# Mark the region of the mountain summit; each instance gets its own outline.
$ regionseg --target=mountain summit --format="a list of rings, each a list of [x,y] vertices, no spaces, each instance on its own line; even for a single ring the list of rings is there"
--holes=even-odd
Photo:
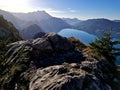
[[[23,13],[12,13],[13,15],[22,20],[29,21],[39,21],[49,19],[53,17],[51,16],[47,13],[44,11],[34,11],[36,12]]]

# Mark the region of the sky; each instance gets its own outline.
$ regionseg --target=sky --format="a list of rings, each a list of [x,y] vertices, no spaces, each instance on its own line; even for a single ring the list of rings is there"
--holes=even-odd
[[[114,20],[115,19],[119,19],[120,21],[120,0],[0,0],[0,9],[12,12],[31,12],[39,10],[43,10],[47,12],[51,15],[57,17],[74,18],[78,18],[82,20],[96,18],[105,18]]]

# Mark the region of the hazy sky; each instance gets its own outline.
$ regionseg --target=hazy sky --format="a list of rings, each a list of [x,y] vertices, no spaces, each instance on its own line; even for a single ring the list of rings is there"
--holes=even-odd
[[[116,19],[120,19],[120,0],[0,0],[0,9],[7,10],[5,11],[18,12],[27,12],[39,10],[44,10],[46,11],[53,16],[60,17],[66,17],[75,18],[75,17],[80,19],[97,18],[101,18]]]

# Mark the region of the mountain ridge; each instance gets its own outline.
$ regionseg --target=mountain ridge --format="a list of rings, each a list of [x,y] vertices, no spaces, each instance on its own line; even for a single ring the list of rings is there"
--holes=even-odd
[[[22,13],[12,13],[13,15],[22,20],[29,21],[35,21],[39,20],[40,21],[44,19],[44,20],[47,19],[52,18],[52,16],[50,16],[47,12],[43,11],[33,11],[35,12]],[[33,19],[33,17],[34,17],[34,18]]]
[[[112,30],[112,36],[116,38],[119,38],[120,36],[120,22],[115,22],[111,20],[105,19],[88,19],[90,20],[83,21],[76,24],[75,27],[78,29],[83,30],[87,32],[92,34],[99,35],[99,36],[103,34],[105,32],[109,32],[111,28]]]
[[[63,20],[69,24],[73,26],[78,23],[84,20],[80,20],[76,18],[62,18],[62,20]]]
[[[62,19],[54,17],[50,15],[45,11],[34,11],[36,12],[22,13],[15,13],[17,14],[13,13],[13,15],[14,15],[20,19],[24,19],[25,20],[29,23],[30,22],[32,24],[36,24],[44,30],[44,32],[57,32],[61,30],[62,29],[66,28],[70,28],[71,26],[67,23],[62,20]]]
[[[2,10],[0,10],[0,15],[2,15],[8,18],[5,19],[7,19],[15,25],[18,29],[20,33],[24,30],[26,30],[26,33],[25,32],[24,35],[25,37],[27,37],[28,33],[30,33],[30,30],[26,29],[26,28],[36,24],[37,25],[42,29],[42,32],[48,32],[46,33],[51,32],[56,32],[56,33],[60,31],[61,29],[70,28],[71,28],[71,25],[70,25],[61,19],[59,18],[54,17],[48,14],[47,12],[43,11],[38,11],[26,13],[13,13]],[[35,31],[37,30],[33,31],[36,33],[39,33]],[[32,28],[34,30],[35,28],[36,27]],[[25,34],[27,35],[25,36]]]
[[[2,15],[0,15],[0,38],[5,39],[9,39],[14,41],[19,40],[21,39],[19,38],[21,38],[19,33],[12,23],[7,21],[7,19],[6,21]]]
[[[120,36],[120,23],[118,19],[118,21],[101,18],[97,19],[90,19],[81,21],[80,19],[80,21],[76,19],[64,18],[62,19],[54,17],[48,14],[47,12],[43,11],[38,11],[26,13],[19,13],[15,14],[13,15],[12,13],[4,11],[9,15],[7,16],[12,16],[13,20],[12,18],[11,21],[18,29],[20,31],[32,25],[37,24],[43,31],[48,33],[49,32],[56,32],[56,33],[60,31],[61,29],[72,28],[79,29],[95,35],[99,35],[99,36],[103,34],[103,32],[110,32],[108,31],[112,28],[113,37],[118,38],[119,40]],[[19,14],[23,14],[23,17],[25,14],[25,17],[29,16],[31,16],[25,19],[27,19],[26,22],[24,18],[24,20],[18,20],[21,18],[16,17],[18,14],[19,17],[23,18],[22,17],[21,15],[20,17]],[[39,19],[38,17],[42,17],[39,15],[42,13],[44,17],[43,17]],[[72,25],[70,25],[73,20],[74,22],[74,26],[72,22]],[[0,15],[1,13],[2,12],[4,12],[0,10]],[[13,18],[14,15],[15,15],[16,15],[16,16]],[[18,19],[15,19],[16,18]],[[65,20],[66,19],[68,20]]]

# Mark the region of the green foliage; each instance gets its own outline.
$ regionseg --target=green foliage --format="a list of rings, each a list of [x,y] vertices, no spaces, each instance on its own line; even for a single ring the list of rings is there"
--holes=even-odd
[[[1,71],[2,70],[5,58],[5,54],[7,50],[7,49],[6,45],[12,42],[8,39],[3,39],[1,40],[0,41],[0,73]]]
[[[21,90],[25,90],[27,89],[22,89],[27,86],[24,86],[27,84],[25,84],[27,81],[27,79],[24,79],[21,83],[20,78],[21,73],[22,73],[26,70],[28,66],[27,65],[28,63],[23,59],[24,57],[27,53],[22,50],[17,51],[20,52],[17,54],[12,55],[12,58],[11,58],[8,56],[6,56],[6,51],[7,53],[8,49],[7,45],[14,42],[15,41],[21,40],[22,39],[18,32],[12,23],[9,22],[3,18],[4,17],[0,15],[0,29],[1,27],[0,31],[1,29],[0,38],[0,90],[14,90],[16,85],[17,85],[17,86],[22,88]],[[9,58],[10,60],[10,62],[6,63]],[[1,35],[4,33],[6,35]],[[16,51],[12,51],[15,52],[16,52]]]
[[[120,44],[120,41],[119,40],[115,40],[115,42],[111,36],[111,32],[108,33],[104,33],[104,36],[102,37],[97,38],[99,39],[95,39],[97,40],[89,44],[91,45],[89,47],[100,54],[101,55],[111,62],[112,62],[117,59],[115,58],[116,56],[117,55],[120,53],[118,52],[120,49],[116,48],[115,45]]]
[[[0,51],[4,51],[5,52],[7,48],[6,49],[6,44],[7,46],[10,42],[11,44],[11,40],[7,39],[3,39],[1,40],[0,38]]]
[[[1,57],[3,58],[0,58],[1,59],[0,62],[0,73],[1,71],[0,76],[0,90],[14,90],[17,84],[17,88],[19,87],[20,90],[28,90],[29,82],[29,81],[32,76],[31,75],[33,74],[27,75],[29,73],[28,71],[30,70],[28,70],[30,62],[30,60],[29,62],[27,57],[26,59],[26,57],[30,51],[29,52],[26,48],[24,51],[24,46],[20,46],[16,48],[12,49],[8,49],[10,50],[8,52],[6,45],[10,43],[12,41],[7,40],[3,39],[5,40],[1,40],[0,48],[2,52]]]
[[[21,74],[28,69],[28,67],[29,63],[23,58],[25,58],[24,56],[28,53],[23,51],[24,50],[19,50],[21,51],[17,51],[20,52],[14,57],[16,58],[13,58],[7,57],[4,59],[3,59],[2,63],[4,64],[1,64],[2,70],[1,68],[0,79],[1,86],[0,84],[1,89],[8,90],[12,90],[14,89],[16,84],[17,84],[17,86],[22,88],[24,87],[28,87],[26,86],[28,83],[28,81],[25,77],[23,81],[23,78],[21,82]],[[8,59],[9,61],[9,58],[10,58],[10,62],[7,62]],[[22,89],[25,90],[27,89]]]
[[[1,31],[5,33],[5,32],[9,34],[10,35],[5,35],[4,37],[1,35],[0,34],[0,39],[6,39],[4,38],[8,39],[8,37],[11,41],[15,41],[23,39],[22,38],[17,30],[11,22],[9,22],[6,20],[4,18],[1,14],[0,17],[0,28],[5,29],[5,30]]]

